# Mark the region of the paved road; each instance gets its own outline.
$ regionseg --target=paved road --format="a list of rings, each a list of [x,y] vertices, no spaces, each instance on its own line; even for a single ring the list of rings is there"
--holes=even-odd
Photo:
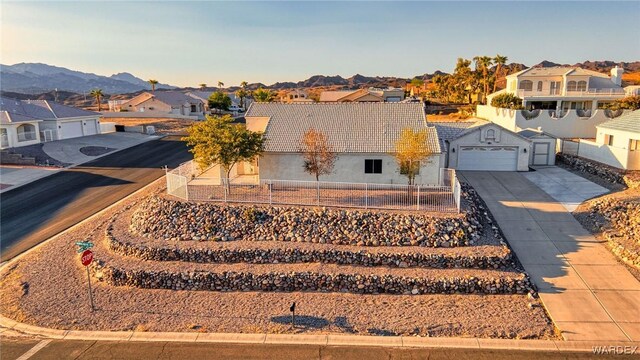
[[[360,347],[308,345],[272,345],[180,343],[154,342],[135,343],[127,342],[79,341],[55,340],[40,345],[41,349],[36,352],[31,352],[30,360],[59,359],[193,359],[223,359],[227,360],[274,359],[300,360],[359,359],[375,360],[404,359],[458,359],[491,360],[510,359],[601,359],[603,356],[584,353],[536,351],[498,350],[427,348],[418,349],[404,348]],[[29,341],[22,340],[16,341],[4,340],[0,349],[0,357],[4,360],[14,360],[25,354],[38,345],[39,340]],[[616,358],[629,358],[624,355]]]
[[[0,195],[0,246],[2,262],[7,260],[51,237],[101,210],[164,175],[163,166],[174,167],[190,158],[187,148],[177,137],[166,137],[161,139],[145,143],[55,174]]]

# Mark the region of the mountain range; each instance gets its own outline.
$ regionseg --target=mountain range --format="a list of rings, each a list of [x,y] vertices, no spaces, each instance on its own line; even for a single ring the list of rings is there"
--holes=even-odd
[[[115,74],[108,77],[40,63],[21,63],[13,65],[0,65],[0,76],[2,91],[30,94],[36,94],[55,90],[79,93],[87,93],[96,88],[102,89],[104,93],[110,94],[117,93],[127,93],[150,89],[149,83],[126,72]],[[164,84],[157,84],[156,89],[175,89],[175,86]]]
[[[0,71],[1,89],[3,93],[14,93],[30,95],[43,95],[47,98],[64,92],[82,94],[86,94],[94,88],[101,88],[105,94],[125,94],[136,93],[151,89],[148,82],[129,73],[124,72],[108,76],[103,76],[40,63],[21,63],[13,65],[0,65]],[[277,82],[271,85],[267,85],[260,83],[251,83],[247,87],[250,91],[261,87],[276,90],[281,90],[293,88],[339,88],[352,89],[364,87],[402,87],[413,78],[419,78],[423,80],[430,80],[433,76],[447,74],[439,70],[432,73],[427,73],[409,78],[382,76],[366,76],[357,74],[347,78],[337,75],[330,76],[322,75],[315,75],[305,80],[294,82]],[[621,66],[628,72],[640,72],[640,62],[588,61],[571,65],[565,64],[560,64],[545,60],[532,67],[567,66],[576,66],[591,70],[607,73],[616,65]],[[512,63],[505,66],[509,73],[517,72],[528,67],[524,64]],[[161,83],[156,85],[156,89],[194,89],[192,88],[181,88]],[[239,86],[233,86],[224,89],[230,91],[238,90]],[[207,90],[215,91],[219,89],[210,86]]]

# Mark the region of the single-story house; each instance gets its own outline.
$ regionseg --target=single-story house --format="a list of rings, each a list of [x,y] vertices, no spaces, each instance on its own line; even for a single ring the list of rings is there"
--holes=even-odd
[[[173,115],[194,116],[203,117],[205,110],[205,101],[177,91],[156,91],[152,92],[144,92],[138,95],[124,103],[120,104],[120,111],[139,112],[143,112],[153,114],[160,116]]]
[[[253,103],[245,115],[248,130],[264,132],[266,140],[265,151],[256,164],[251,165],[253,172],[262,180],[315,180],[314,176],[306,172],[303,167],[304,161],[301,150],[301,142],[305,133],[309,130],[314,129],[325,134],[332,149],[338,156],[332,173],[319,177],[323,181],[392,184],[406,184],[408,180],[401,172],[394,156],[395,145],[403,129],[426,130],[429,136],[428,148],[432,153],[429,159],[421,164],[419,174],[415,179],[415,184],[438,184],[442,158],[435,128],[427,126],[423,106],[419,103],[315,103],[307,104]]]
[[[398,102],[403,100],[405,93],[403,88],[389,88],[385,89],[377,88],[367,88],[369,89],[348,90],[326,91],[321,92],[319,100],[321,102]]]
[[[210,96],[214,92],[210,91],[193,90],[195,91],[190,91],[185,94],[192,97],[193,97],[203,102],[205,111],[209,111],[208,101]],[[237,97],[235,93],[231,92],[225,94],[231,99],[232,106],[236,106],[244,110],[254,101],[250,97],[245,97],[242,102],[242,107],[241,105],[241,101],[239,97]]]
[[[640,110],[636,110],[609,121],[598,125],[595,141],[581,139],[579,144],[577,156],[585,158],[618,168],[628,170],[640,170]]]
[[[484,120],[478,119],[474,121],[454,122],[438,122],[428,123],[436,128],[443,154],[443,166],[460,170],[497,171],[528,171],[532,162],[536,160],[536,165],[553,165],[555,156],[555,147],[547,146],[548,142],[555,144],[555,139],[545,134],[529,129],[522,134],[516,133]],[[533,149],[537,150],[537,156],[532,155]],[[546,164],[542,159],[546,159]]]
[[[15,147],[30,145],[44,141],[60,140],[84,136],[99,134],[101,114],[97,112],[89,111],[46,100],[18,100],[4,97],[0,97],[1,120],[0,125],[0,137],[2,141],[2,148]]]

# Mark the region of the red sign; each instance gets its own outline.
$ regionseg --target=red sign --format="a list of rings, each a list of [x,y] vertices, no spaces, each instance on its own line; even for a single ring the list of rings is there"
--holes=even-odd
[[[93,258],[93,254],[91,250],[85,250],[82,254],[81,259],[82,265],[87,266],[92,262]]]

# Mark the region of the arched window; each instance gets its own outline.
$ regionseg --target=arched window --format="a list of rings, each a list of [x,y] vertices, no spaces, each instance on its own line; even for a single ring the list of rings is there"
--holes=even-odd
[[[567,91],[576,91],[577,89],[577,85],[576,81],[569,81],[567,85]]]
[[[490,140],[495,140],[495,130],[493,129],[488,129],[486,132],[485,137],[487,140],[492,139]]]
[[[35,126],[31,124],[21,124],[17,129],[18,140],[19,142],[36,140],[37,139],[36,135]]]
[[[577,90],[580,91],[586,91],[587,89],[587,82],[583,80],[584,81],[579,81],[577,84]]]
[[[533,85],[532,81],[528,80],[524,80],[520,82],[520,89],[526,91],[532,91],[533,87]]]
[[[543,90],[543,83],[542,81],[538,81],[537,84],[537,91],[540,92]]]

